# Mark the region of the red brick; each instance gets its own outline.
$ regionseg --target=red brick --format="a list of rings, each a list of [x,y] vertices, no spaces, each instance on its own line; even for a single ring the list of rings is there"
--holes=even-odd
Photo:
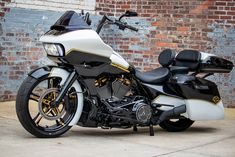
[[[188,27],[179,27],[178,26],[177,31],[189,31],[191,29]]]
[[[130,9],[130,5],[125,4],[120,6],[122,7],[120,8],[125,9]]]
[[[170,27],[166,27],[166,30],[172,31],[176,31],[178,29],[176,27],[172,26]]]
[[[218,9],[217,6],[209,6],[208,9],[211,10],[217,10]]]
[[[220,19],[232,19],[232,17],[230,16],[220,16]]]
[[[3,8],[1,9],[5,12],[9,12],[10,10],[10,8]]]
[[[227,22],[231,24],[235,24],[235,20],[228,20]]]
[[[177,46],[177,44],[175,43],[161,42],[157,42],[156,45],[157,47],[170,48],[176,48]]]
[[[184,14],[173,14],[173,17],[176,18],[183,18],[184,16]]]
[[[32,47],[31,46],[30,51],[34,52],[38,52],[42,50],[41,49],[37,47]]]
[[[226,4],[226,2],[219,2],[221,1],[217,2],[214,4],[220,6],[225,6]]]
[[[157,33],[156,38],[163,39],[167,39],[167,35],[163,34],[158,34]]]
[[[159,27],[163,24],[162,23],[161,21],[155,21],[157,22],[153,22],[152,25],[152,26],[156,26]]]
[[[235,11],[231,12],[227,12],[227,15],[235,15]]]
[[[221,17],[217,16],[210,16],[209,14],[208,19],[219,19]]]
[[[4,12],[0,12],[0,17],[2,17],[6,14]]]
[[[226,11],[216,11],[213,13],[221,15],[226,15]]]
[[[235,2],[229,2],[228,1],[227,6],[235,6]]]

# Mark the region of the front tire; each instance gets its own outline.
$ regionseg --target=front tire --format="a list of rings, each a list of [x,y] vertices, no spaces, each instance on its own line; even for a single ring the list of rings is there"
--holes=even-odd
[[[185,118],[183,119],[179,119],[175,121],[174,121],[170,119],[171,120],[166,120],[160,123],[159,126],[165,130],[169,131],[170,132],[178,132],[183,131],[189,128],[189,127],[195,122],[189,119]]]
[[[16,100],[16,112],[19,120],[22,125],[28,132],[37,137],[44,138],[52,138],[57,137],[63,134],[68,131],[72,127],[68,125],[71,121],[75,115],[77,107],[77,99],[76,92],[73,87],[68,92],[66,95],[69,97],[63,99],[59,106],[54,108],[50,106],[50,101],[53,101],[58,94],[58,90],[61,79],[54,77],[52,78],[46,77],[38,79],[28,76],[22,84],[18,92]]]

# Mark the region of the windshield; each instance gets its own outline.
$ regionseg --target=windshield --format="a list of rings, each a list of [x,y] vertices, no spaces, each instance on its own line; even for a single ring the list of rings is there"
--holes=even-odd
[[[51,30],[72,30],[87,29],[91,29],[88,24],[84,21],[83,17],[75,12],[76,11],[68,11],[64,13],[56,22],[52,27],[51,25]]]

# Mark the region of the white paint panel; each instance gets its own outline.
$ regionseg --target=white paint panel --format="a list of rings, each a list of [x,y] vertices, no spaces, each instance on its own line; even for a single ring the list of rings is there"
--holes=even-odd
[[[216,120],[223,119],[224,117],[224,107],[222,101],[218,102],[220,103],[214,104],[212,103],[207,101],[195,99],[181,99],[163,95],[160,95],[152,101],[152,103],[163,104],[178,106],[185,104],[186,106],[186,113],[182,114],[184,116],[191,119],[192,120]],[[166,111],[172,109],[172,107],[162,106],[163,107],[159,107],[158,109]]]
[[[80,84],[79,85],[78,81],[75,81],[71,87],[74,87],[76,91],[77,92],[81,92],[79,93],[77,93],[78,103],[77,109],[74,117],[70,123],[69,122],[69,126],[71,126],[76,125],[79,120],[82,113],[83,107],[83,100],[84,102],[83,97],[82,90]],[[58,77],[62,78],[61,84],[64,84],[65,81],[69,75],[69,71],[68,73],[66,70],[59,68],[53,68],[51,71],[50,76],[53,77]]]
[[[110,58],[110,59],[112,62],[113,63],[120,65],[125,68],[128,69],[129,68],[129,64],[124,60],[126,59],[124,59],[119,55],[118,55],[115,53],[113,53]]]
[[[93,30],[76,30],[78,31],[74,31],[57,36],[50,35],[42,36],[40,39],[41,42],[54,43],[60,43],[64,46],[66,53],[71,50],[75,49],[80,51],[109,58],[110,58],[113,53],[115,53],[111,47],[103,42],[99,35]]]
[[[224,117],[224,109],[222,101],[216,104],[211,103],[206,101],[193,99],[188,99],[190,100],[185,100],[187,108],[187,112],[191,120],[216,120],[223,119]]]
[[[212,56],[216,56],[216,55],[203,52],[199,52],[201,53],[201,61],[205,60],[207,57]]]

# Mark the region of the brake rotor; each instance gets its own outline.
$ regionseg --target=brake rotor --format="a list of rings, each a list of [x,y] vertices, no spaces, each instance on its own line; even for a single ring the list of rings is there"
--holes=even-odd
[[[39,112],[45,119],[50,120],[56,120],[60,118],[64,115],[65,111],[65,106],[64,102],[61,102],[58,107],[51,107],[51,103],[55,100],[59,93],[58,88],[51,88],[47,90],[46,91],[46,92],[41,95],[39,99]]]

